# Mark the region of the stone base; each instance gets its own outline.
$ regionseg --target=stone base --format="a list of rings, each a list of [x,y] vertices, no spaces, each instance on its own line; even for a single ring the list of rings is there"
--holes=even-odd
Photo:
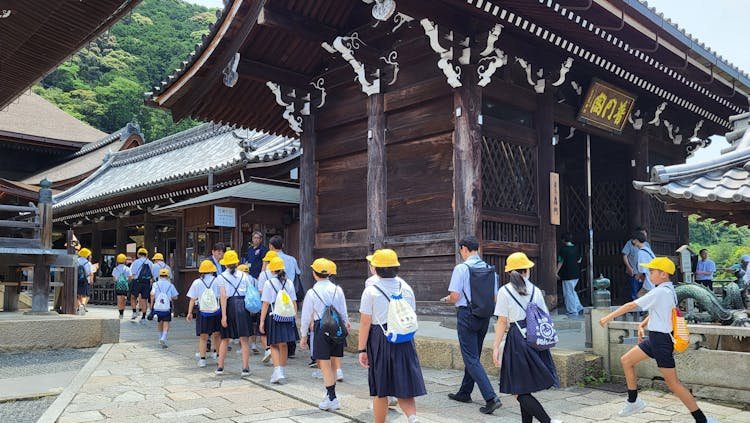
[[[602,373],[603,365],[602,358],[586,352],[552,348],[552,356],[557,369],[561,387],[574,386],[583,382],[587,376],[597,377]],[[458,342],[453,340],[416,336],[415,343],[421,366],[429,368],[464,370],[464,365]],[[488,375],[499,378],[499,368],[495,367],[492,358],[492,349],[485,347],[482,352],[482,364]],[[358,330],[351,329],[347,341],[347,351],[356,353],[358,340]]]
[[[0,321],[0,352],[40,349],[83,348],[97,347],[103,344],[119,342],[120,323],[118,319],[103,319],[58,315],[25,315],[18,312],[11,315],[3,315]]]

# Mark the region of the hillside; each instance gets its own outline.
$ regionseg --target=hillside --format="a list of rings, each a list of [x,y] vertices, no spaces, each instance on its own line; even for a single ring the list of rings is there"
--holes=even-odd
[[[145,106],[143,102],[143,93],[149,91],[184,61],[204,34],[208,33],[208,26],[216,20],[215,11],[179,0],[145,0],[131,13],[45,78],[33,90],[74,116],[105,132],[110,133],[119,129],[133,119],[140,124],[147,140],[151,141],[193,126],[198,123],[187,118],[175,125],[168,113]]]

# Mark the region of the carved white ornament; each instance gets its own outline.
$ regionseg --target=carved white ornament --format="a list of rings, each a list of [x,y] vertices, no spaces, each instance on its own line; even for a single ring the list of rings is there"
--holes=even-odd
[[[571,68],[573,63],[573,57],[568,57],[565,62],[561,65],[560,71],[560,75],[557,81],[553,82],[552,85],[556,87],[562,85],[565,81],[567,75]]]
[[[641,110],[637,109],[633,114],[628,116],[628,121],[632,126],[635,130],[639,130],[642,128],[644,120],[641,116]],[[635,117],[635,119],[632,118]]]
[[[439,29],[438,26],[428,19],[423,17],[420,22],[430,43],[432,50],[439,54],[440,58],[438,62],[438,68],[442,70],[446,77],[449,85],[454,88],[462,87],[460,80],[461,70],[459,66],[452,63],[453,55],[453,50],[452,46],[448,49],[444,48],[440,43]],[[445,38],[452,42],[453,38],[452,30]],[[463,59],[464,54],[461,55]]]
[[[546,82],[543,76],[543,68],[540,68],[537,72],[538,79],[534,80],[532,78],[533,73],[531,64],[524,59],[517,56],[516,61],[525,71],[527,79],[528,84],[534,88],[535,92],[539,94],[544,93],[546,86]]]
[[[667,130],[667,134],[672,142],[677,145],[681,144],[683,137],[679,132],[680,130],[679,126],[674,126],[669,121],[665,119],[664,121],[664,125]]]
[[[656,109],[654,118],[650,121],[647,123],[658,127],[660,125],[661,121],[660,116],[665,109],[667,105],[667,102],[662,102]]]
[[[698,133],[701,129],[704,123],[704,121],[702,118],[701,120],[697,122],[692,135],[691,139],[698,138],[699,138]]]
[[[224,85],[231,88],[235,86],[238,81],[239,77],[237,70],[239,64],[240,58],[240,53],[236,53],[229,62],[222,72],[223,74],[223,81]]]
[[[8,18],[11,15],[12,11],[8,9],[2,9],[4,10],[0,10],[0,19]]]
[[[288,103],[283,100],[280,84],[269,81],[266,84],[273,94],[274,94],[277,104],[284,107],[283,118],[288,121],[291,129],[298,134],[302,133],[302,118],[295,115],[294,102]],[[294,92],[290,95],[294,97]],[[309,111],[309,103],[307,103],[308,109]]]
[[[380,92],[380,86],[379,71],[375,72],[373,82],[368,82],[365,67],[361,62],[357,61],[353,54],[355,50],[359,49],[361,45],[365,45],[359,38],[356,32],[349,36],[339,36],[335,38],[332,45],[325,42],[321,44],[324,49],[332,54],[339,53],[345,61],[351,65],[356,75],[356,79],[360,83],[363,92],[369,96]]]
[[[507,64],[508,58],[504,52],[494,46],[502,31],[503,26],[497,23],[493,28],[488,35],[486,47],[480,54],[481,58],[479,60],[477,70],[479,78],[477,85],[484,87],[491,82],[491,78],[499,68]]]
[[[571,81],[571,85],[574,90],[579,97],[582,95],[582,87],[579,83],[575,81]]]
[[[390,52],[387,56],[381,57],[379,58],[389,65],[393,66],[393,76],[392,80],[388,84],[389,86],[394,84],[397,80],[399,69],[399,63],[395,60],[399,57],[395,50]]]
[[[322,108],[324,105],[326,101],[326,91],[324,86],[325,80],[321,77],[315,82],[311,82],[310,85],[311,85],[316,89],[321,92],[321,99],[320,104],[317,105],[316,108]]]
[[[395,33],[403,24],[408,23],[414,21],[414,18],[408,15],[399,12],[394,16],[393,21],[396,24],[392,31],[390,32]]]

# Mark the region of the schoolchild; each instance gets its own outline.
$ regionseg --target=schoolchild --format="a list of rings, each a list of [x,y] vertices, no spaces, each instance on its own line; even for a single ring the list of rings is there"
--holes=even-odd
[[[130,284],[131,276],[130,268],[125,264],[127,260],[127,256],[121,253],[116,256],[117,266],[112,271],[112,276],[115,283],[115,291],[117,299],[117,304],[119,315],[119,319],[124,319],[124,311],[127,297],[130,291]]]
[[[224,365],[230,340],[239,338],[242,352],[242,364],[241,377],[250,376],[249,361],[249,344],[248,337],[252,335],[251,316],[244,306],[244,299],[248,285],[253,283],[249,275],[237,270],[239,259],[237,252],[233,250],[227,250],[220,263],[227,268],[218,277],[221,299],[221,343],[216,374],[221,375],[224,371]]]
[[[296,296],[293,281],[286,278],[284,262],[280,257],[275,257],[269,262],[267,269],[273,274],[273,278],[265,281],[261,298],[263,304],[261,312],[260,331],[265,334],[270,347],[274,369],[273,373],[270,379],[270,383],[281,383],[286,379],[285,370],[288,358],[287,351],[287,343],[296,341],[300,338],[293,321],[297,311],[296,304]],[[283,315],[279,309],[280,305],[284,305],[293,312],[293,316]],[[286,295],[292,304],[281,303],[276,299],[281,295],[284,299]]]
[[[330,275],[336,274],[333,261],[323,258],[319,258],[314,261],[311,266],[315,283],[304,297],[301,315],[301,328],[314,327],[314,336],[311,341],[311,355],[316,361],[322,373],[326,394],[319,406],[320,410],[337,410],[341,407],[335,391],[337,374],[346,344],[346,339],[341,340],[328,336],[323,332],[321,322],[327,307],[332,307],[338,315],[342,326],[350,328],[346,305],[346,300],[342,289],[329,280]],[[300,341],[301,348],[306,348],[308,343],[307,335],[305,331]]]
[[[141,315],[140,323],[146,325],[146,317],[151,288],[151,283],[153,279],[153,272],[152,270],[153,264],[148,258],[148,251],[144,248],[139,248],[137,252],[138,258],[134,260],[130,267],[132,281],[131,290],[131,305],[133,313],[131,319],[134,323],[137,316],[136,303],[140,307]]]
[[[364,290],[360,301],[360,327],[358,343],[358,358],[360,365],[368,369],[368,380],[370,395],[373,399],[374,423],[384,423],[388,410],[388,396],[398,397],[398,403],[410,423],[417,422],[415,397],[426,395],[426,389],[419,361],[413,341],[393,343],[387,340],[384,332],[387,328],[387,318],[389,305],[392,297],[400,295],[415,311],[416,305],[413,291],[409,284],[396,279],[400,264],[396,252],[389,249],[383,249],[375,252],[371,258],[370,262],[379,278],[375,283]]]
[[[548,314],[542,293],[529,279],[530,269],[535,265],[524,253],[516,252],[507,257],[504,271],[509,273],[510,282],[499,289],[494,314],[498,317],[495,328],[495,339],[493,345],[493,361],[500,369],[499,392],[515,395],[521,410],[522,423],[532,423],[534,418],[543,423],[560,423],[559,419],[551,419],[541,404],[532,394],[536,392],[559,386],[559,378],[549,350],[538,351],[528,344],[525,337],[526,323],[526,310],[531,302]],[[506,339],[504,349],[500,350],[502,339]]]
[[[166,269],[161,269],[159,273],[159,278],[152,286],[150,295],[151,301],[151,309],[153,313],[157,318],[157,330],[160,334],[159,343],[163,348],[167,348],[167,338],[172,315],[172,302],[178,298],[178,293],[175,287],[169,279],[169,271]]]
[[[163,253],[155,253],[152,259],[152,273],[154,280],[158,280],[159,271],[162,269],[168,269],[169,279],[173,281],[173,276],[171,267],[164,261]]]
[[[216,273],[217,269],[211,260],[204,260],[200,265],[199,269],[200,277],[193,282],[187,294],[190,299],[186,318],[188,322],[192,320],[192,313],[196,304],[198,305],[195,318],[196,334],[199,338],[198,349],[199,356],[198,367],[206,367],[207,347],[207,342],[209,337],[213,337],[215,345],[219,346],[221,342],[220,332],[221,324],[221,312],[219,300],[221,297],[221,292]],[[205,295],[206,290],[211,290],[213,295],[209,294]],[[213,354],[214,359],[218,358],[217,353]],[[206,304],[201,304],[201,297],[203,300]],[[213,309],[218,307],[218,313]]]
[[[648,312],[648,316],[640,324],[638,330],[639,345],[632,348],[620,359],[626,380],[628,392],[628,400],[618,416],[624,417],[643,411],[647,405],[638,397],[635,365],[649,358],[654,359],[661,374],[670,391],[681,400],[697,423],[716,422],[713,418],[706,417],[697,404],[696,400],[690,392],[678,379],[674,357],[674,345],[672,335],[672,311],[678,304],[676,292],[670,278],[676,270],[673,262],[667,257],[655,257],[648,262],[639,264],[639,268],[649,269],[649,280],[656,286],[645,295],[620,307],[600,320],[600,325],[604,327],[615,318],[639,308]],[[648,337],[644,340],[646,327],[648,331]]]
[[[269,250],[262,259],[262,267],[257,280],[258,291],[262,294],[266,281],[273,278],[273,273],[268,268],[268,264],[274,257],[278,257],[276,251],[271,251]],[[271,349],[267,342],[266,336],[259,330],[261,342],[264,349],[264,355],[262,359],[263,364],[271,361]],[[259,317],[259,327],[260,325],[260,315]]]
[[[78,314],[85,313],[86,306],[89,296],[89,289],[91,284],[93,284],[93,273],[91,264],[89,260],[92,254],[92,252],[87,248],[82,248],[78,250],[77,267],[78,271],[77,290],[77,297],[76,306]]]
[[[257,343],[260,337],[259,332],[259,328],[260,312],[256,313],[251,313],[251,324],[253,335],[249,338],[250,344],[250,350],[252,354],[256,355],[260,353],[259,347]],[[241,264],[236,268],[240,271],[249,275],[250,277],[251,285],[260,292],[259,286],[262,286],[256,278],[252,276],[250,266],[249,264]],[[258,270],[260,271],[260,267]]]

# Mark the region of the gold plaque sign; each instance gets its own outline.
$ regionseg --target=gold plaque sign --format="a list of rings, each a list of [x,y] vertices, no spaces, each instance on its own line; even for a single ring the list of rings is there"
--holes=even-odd
[[[551,171],[550,176],[550,224],[555,225],[560,225],[560,215],[561,217],[560,199],[559,174]]]
[[[593,79],[587,92],[583,106],[579,111],[578,120],[606,130],[621,133],[632,111],[636,97],[616,87],[597,79]]]

